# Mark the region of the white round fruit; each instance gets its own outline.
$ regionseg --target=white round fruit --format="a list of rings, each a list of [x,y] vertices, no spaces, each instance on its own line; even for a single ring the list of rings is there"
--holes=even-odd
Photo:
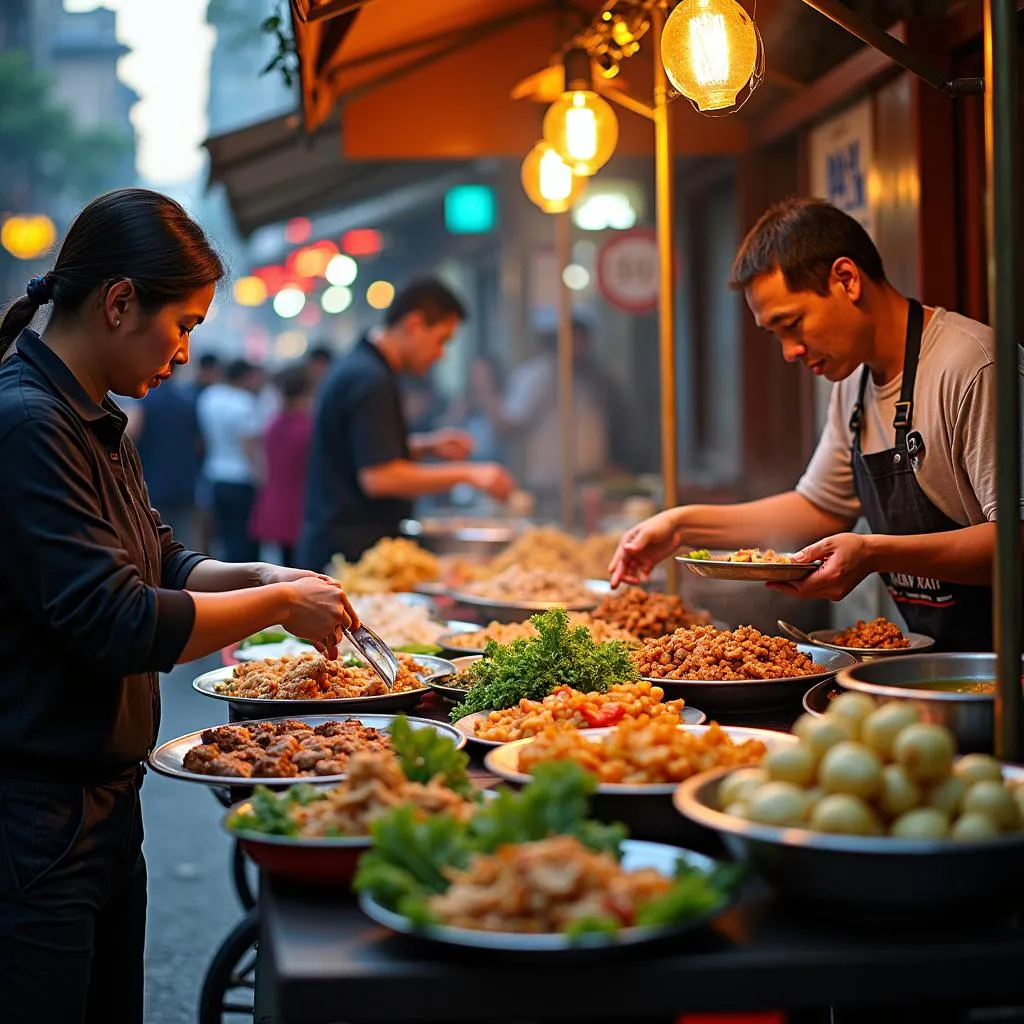
[[[983,780],[969,787],[963,800],[963,814],[975,813],[985,815],[999,828],[1005,830],[1019,826],[1020,816],[1016,801],[1002,783],[989,780]]]
[[[893,759],[904,766],[912,777],[919,782],[930,784],[938,783],[950,774],[955,750],[955,741],[950,731],[941,726],[928,723],[916,723],[901,730],[895,739],[892,749]]]
[[[949,831],[949,818],[935,807],[919,807],[906,812],[893,822],[889,833],[894,837],[915,840],[938,839],[945,837]]]
[[[764,784],[752,796],[749,802],[747,816],[749,820],[781,827],[798,827],[805,823],[807,811],[807,803],[804,791],[792,783],[772,781]]]
[[[869,746],[886,761],[891,757],[893,744],[900,731],[918,721],[917,713],[908,705],[900,702],[891,702],[876,709],[867,716],[861,724],[860,736],[862,741]]]
[[[849,794],[839,793],[826,795],[812,810],[810,822],[811,828],[817,831],[836,834],[859,835],[877,835],[880,829],[877,819],[872,811],[864,801]]]
[[[729,774],[721,783],[718,792],[718,801],[720,806],[724,807],[737,802],[748,802],[751,795],[762,785],[769,780],[767,772],[758,766],[739,769]]]
[[[983,814],[975,813],[967,813],[960,816],[954,824],[950,834],[954,840],[965,841],[982,841],[994,838],[999,835],[999,829],[989,817]]]
[[[901,765],[890,764],[884,766],[881,773],[881,780],[878,798],[878,807],[887,818],[896,818],[920,804],[922,800],[922,791]]]
[[[1002,781],[1002,769],[999,761],[989,755],[976,753],[966,755],[958,759],[953,766],[954,775],[962,779],[968,786],[981,781]]]
[[[853,692],[844,692],[833,699],[826,713],[826,717],[836,717],[846,722],[851,728],[855,736],[859,733],[861,725],[866,718],[874,711],[876,706],[874,700],[865,694]]]
[[[962,778],[953,775],[944,779],[928,791],[926,801],[927,805],[938,809],[951,819],[955,818],[960,811],[968,786]]]
[[[817,718],[805,713],[794,723],[793,731],[811,750],[816,757],[820,758],[832,747],[841,742],[852,739],[852,730],[846,722],[839,718]]]
[[[819,768],[818,779],[822,787],[829,793],[845,793],[868,800],[877,793],[881,784],[882,764],[877,754],[865,745],[852,741],[844,741],[834,746],[824,754]]]
[[[814,778],[817,758],[809,745],[802,743],[781,745],[769,750],[763,758],[761,764],[772,780],[789,782],[799,786],[807,786]]]

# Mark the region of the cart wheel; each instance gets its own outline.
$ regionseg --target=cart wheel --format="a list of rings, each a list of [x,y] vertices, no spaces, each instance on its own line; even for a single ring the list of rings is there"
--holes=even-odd
[[[255,974],[259,928],[259,911],[251,910],[232,930],[216,952],[205,975],[200,996],[198,1024],[240,1024],[254,1021]]]
[[[236,842],[233,847],[232,858],[232,876],[237,896],[244,910],[251,911],[256,905],[256,884],[250,876],[250,869],[255,876],[255,868],[244,853],[240,844]]]

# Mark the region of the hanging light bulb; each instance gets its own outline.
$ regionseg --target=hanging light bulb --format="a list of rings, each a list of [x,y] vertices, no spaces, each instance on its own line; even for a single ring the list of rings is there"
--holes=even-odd
[[[539,141],[522,161],[521,180],[527,196],[546,213],[559,213],[567,211],[585,188],[585,179],[575,176],[570,166],[544,141]]]
[[[668,77],[675,89],[694,103],[699,110],[714,110],[734,106],[739,93],[751,80],[755,73],[758,56],[758,35],[755,25],[742,6],[735,0],[682,0],[666,21],[661,39],[661,57]]]
[[[618,138],[618,123],[612,106],[592,90],[590,57],[584,49],[575,48],[567,52],[565,59],[565,91],[560,99],[551,105],[544,118],[543,131],[545,140],[578,176],[590,176],[606,163],[614,152]]]

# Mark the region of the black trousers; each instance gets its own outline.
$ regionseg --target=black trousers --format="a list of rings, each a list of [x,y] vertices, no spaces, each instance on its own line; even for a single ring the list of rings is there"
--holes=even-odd
[[[249,535],[249,525],[256,496],[255,488],[249,484],[214,482],[213,487],[213,504],[216,534],[223,547],[223,559],[228,562],[246,562],[257,561],[259,554],[259,544]]]
[[[85,787],[62,783],[0,779],[0,1019],[7,1024],[143,1024],[144,950],[147,897],[140,795],[141,774],[109,785]]]

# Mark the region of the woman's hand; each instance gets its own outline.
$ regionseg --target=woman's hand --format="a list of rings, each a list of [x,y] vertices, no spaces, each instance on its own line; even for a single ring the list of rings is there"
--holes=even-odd
[[[293,635],[309,640],[320,652],[330,659],[337,657],[343,629],[358,628],[359,619],[341,585],[328,577],[316,574],[308,574],[284,585],[289,588],[285,615],[280,624]]]
[[[631,528],[623,536],[609,565],[610,584],[615,587],[624,582],[634,584],[646,581],[655,566],[677,550],[682,541],[682,528],[679,522],[679,509],[670,509],[659,513]]]
[[[330,581],[331,577],[311,570],[292,568],[266,563],[257,563],[257,570],[258,585],[263,586],[272,585],[278,583],[289,583],[308,578],[318,578]]]

